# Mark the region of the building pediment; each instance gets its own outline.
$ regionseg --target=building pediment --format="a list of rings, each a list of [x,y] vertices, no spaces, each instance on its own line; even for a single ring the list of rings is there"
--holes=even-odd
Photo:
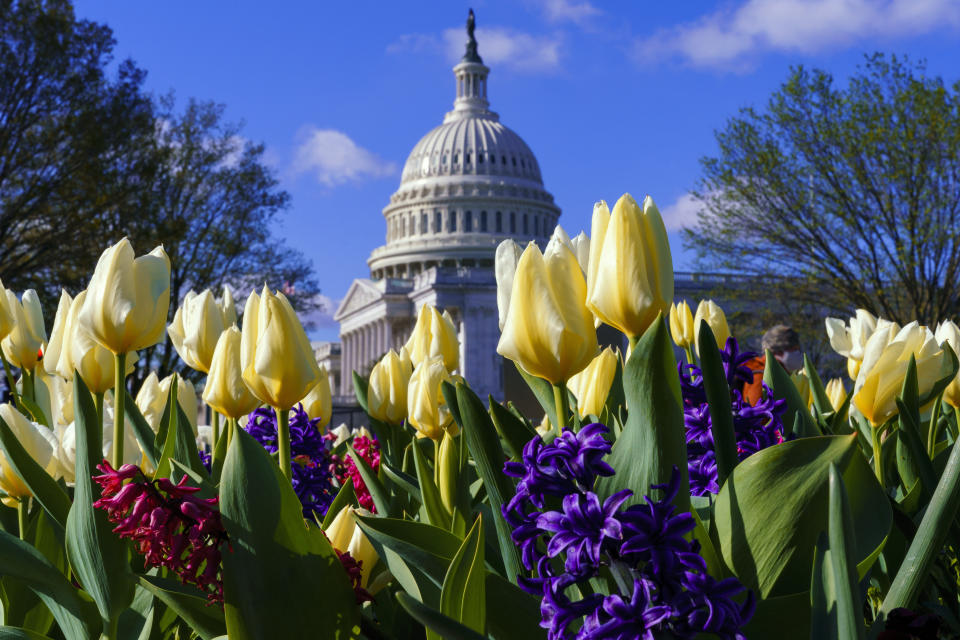
[[[372,281],[368,279],[355,279],[349,289],[339,306],[333,317],[334,321],[341,322],[345,318],[363,309],[380,300],[384,295],[380,288]]]

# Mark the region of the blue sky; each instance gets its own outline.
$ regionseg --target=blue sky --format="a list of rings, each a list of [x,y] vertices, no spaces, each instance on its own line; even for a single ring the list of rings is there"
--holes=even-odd
[[[130,57],[148,71],[147,88],[159,94],[173,90],[181,101],[189,97],[225,103],[229,121],[244,121],[243,137],[266,144],[268,159],[293,201],[276,232],[313,261],[331,313],[354,277],[367,277],[366,256],[384,241],[385,227],[381,211],[398,185],[403,161],[420,137],[441,122],[455,95],[451,67],[463,53],[465,16],[469,7],[476,9],[479,52],[490,68],[489,99],[505,124],[519,133],[538,156],[545,184],[563,211],[561,223],[571,235],[588,228],[593,202],[602,198],[611,202],[627,191],[638,198],[650,193],[661,208],[670,229],[676,269],[692,269],[695,257],[683,250],[677,230],[692,219],[696,208],[688,194],[699,176],[699,157],[716,152],[713,133],[742,106],[762,106],[796,63],[827,69],[842,81],[868,53],[879,50],[927,59],[928,70],[952,83],[960,77],[960,3],[955,0],[744,0],[724,2],[537,0],[450,2],[235,2],[79,0],[76,15],[106,23],[115,31],[117,58]],[[317,317],[313,338],[336,339],[337,330],[328,317]]]

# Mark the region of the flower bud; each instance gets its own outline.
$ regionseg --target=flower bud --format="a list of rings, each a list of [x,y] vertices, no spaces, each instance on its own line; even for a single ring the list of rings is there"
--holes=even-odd
[[[355,508],[348,505],[343,507],[338,513],[325,532],[332,546],[342,552],[348,552],[354,559],[360,563],[362,572],[361,587],[366,588],[373,568],[376,564],[379,558],[371,543],[358,525],[355,516],[360,515],[365,516],[370,514],[364,510]]]
[[[603,322],[615,327],[630,337],[640,336],[659,314],[667,315],[674,291],[673,264],[665,226],[658,210],[649,195],[644,200],[643,211],[629,194],[624,194],[617,202],[611,215],[605,202],[597,202],[593,213],[587,283],[587,307]]]
[[[202,397],[206,404],[224,416],[237,419],[248,414],[261,403],[249,390],[242,378],[241,351],[241,332],[234,324],[221,333],[214,352]]]
[[[251,292],[246,305],[243,321],[241,346],[242,376],[249,389],[264,403],[280,410],[288,410],[304,398],[319,380],[321,373],[303,328],[287,298],[279,291],[272,295],[265,285],[260,297]]]
[[[824,389],[834,411],[839,411],[846,400],[847,393],[842,380],[839,378],[833,378],[827,382]]]
[[[587,277],[589,262],[590,249],[591,243],[590,238],[585,232],[581,231],[577,236],[570,240],[571,248],[575,255],[583,273],[585,278]]]
[[[584,370],[570,378],[566,385],[576,398],[579,415],[583,418],[589,415],[600,416],[606,403],[606,400],[616,373],[618,356],[610,347],[606,347]]]
[[[191,290],[186,295],[181,305],[176,311],[172,322],[167,328],[167,332],[177,352],[187,365],[196,370],[205,373],[209,372],[215,348],[220,335],[226,327],[230,326],[227,322],[228,318],[223,306],[218,304],[209,289],[197,294]]]
[[[62,290],[49,340],[43,355],[43,367],[46,372],[52,375],[57,374],[57,365],[65,346],[65,331],[73,299],[66,291]]]
[[[721,307],[711,300],[702,300],[699,304],[693,321],[694,331],[694,336],[697,336],[699,332],[699,325],[701,320],[706,322],[710,328],[720,349],[724,349],[727,341],[731,334],[727,322],[725,315]],[[699,346],[694,339],[695,348],[699,357]]]
[[[27,419],[12,404],[0,404],[0,417],[6,424],[26,451],[41,468],[53,477],[57,474],[57,460],[53,455],[57,445],[56,437],[50,429]],[[0,501],[8,507],[16,507],[18,501],[30,497],[32,494],[0,449],[0,489],[7,494]]]
[[[0,341],[0,345],[7,360],[15,367],[25,370],[32,371],[36,366],[40,356],[40,352],[47,342],[41,305],[36,293],[33,289],[29,289],[24,292],[21,300],[17,300],[16,295],[10,290],[4,290],[8,309],[12,311],[14,325],[12,329],[4,339]]]
[[[441,356],[448,371],[452,372],[459,367],[459,344],[456,327],[450,314],[445,311],[441,314],[434,306],[424,304],[419,310],[416,324],[410,337],[405,345],[412,363],[416,366],[425,360],[437,356]]]
[[[960,354],[960,328],[953,322],[948,320],[938,325],[935,335],[936,341],[946,349],[947,346],[953,350],[955,355]],[[956,410],[960,405],[960,374],[944,389],[943,400]]]
[[[596,354],[598,348],[593,319],[585,304],[587,289],[580,267],[573,252],[555,235],[548,244],[543,255],[532,242],[524,251],[518,264],[513,283],[508,314],[496,351],[515,362],[527,372],[556,384],[562,383],[586,367]]]
[[[169,306],[170,290],[170,261],[162,247],[157,247],[149,254],[136,258],[130,242],[125,238],[101,254],[87,290],[87,296],[79,315],[79,321],[96,341],[115,354],[125,353],[149,347],[162,340]]]
[[[151,372],[144,381],[135,399],[135,404],[155,433],[159,430],[160,422],[166,407],[173,379],[176,377],[178,385],[177,392],[177,401],[190,423],[193,433],[197,435],[197,424],[198,406],[195,387],[176,374],[172,374],[160,381],[155,372]]]
[[[327,425],[330,421],[332,410],[332,398],[329,379],[329,373],[325,366],[320,368],[321,377],[318,382],[302,401],[303,408],[309,418],[320,418],[316,426],[321,429]]]
[[[439,449],[439,456],[436,462],[438,466],[439,490],[441,501],[448,513],[453,513],[456,503],[460,464],[458,448],[454,439],[448,431],[444,431]]]
[[[408,402],[408,420],[421,434],[434,440],[441,440],[445,428],[452,422],[452,415],[446,405],[441,388],[442,382],[452,380],[444,364],[442,356],[436,356],[420,363],[414,369],[410,378],[407,394]]]
[[[373,368],[370,375],[367,396],[367,406],[370,416],[387,424],[400,425],[407,418],[407,394],[409,381],[413,371],[413,367],[405,348],[401,348],[400,353],[390,350]]]
[[[677,346],[686,349],[695,344],[696,336],[694,330],[694,318],[689,305],[685,299],[679,305],[671,303],[669,318],[669,325],[672,337]],[[725,345],[719,345],[722,350]]]
[[[812,399],[810,381],[802,368],[790,375],[791,379],[792,380],[801,400],[808,409],[812,403]]]
[[[497,248],[495,258],[495,274],[497,285],[497,297],[499,326],[502,332],[507,316],[510,302],[512,287],[517,265],[523,252],[523,248],[511,238],[500,243]]]
[[[15,318],[13,314],[13,310],[9,307],[6,291],[1,280],[0,283],[0,342],[12,331],[15,322]]]

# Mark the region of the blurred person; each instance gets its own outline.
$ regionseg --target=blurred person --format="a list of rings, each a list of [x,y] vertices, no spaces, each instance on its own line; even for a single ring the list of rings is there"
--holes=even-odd
[[[761,340],[761,345],[765,353],[744,363],[754,372],[753,382],[744,385],[743,396],[752,406],[761,398],[763,374],[766,364],[765,352],[769,351],[789,375],[803,369],[804,361],[799,341],[799,335],[795,330],[785,324],[778,324],[764,333]]]

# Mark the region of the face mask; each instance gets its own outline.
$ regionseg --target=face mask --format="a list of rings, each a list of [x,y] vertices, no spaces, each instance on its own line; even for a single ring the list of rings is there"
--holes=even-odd
[[[789,372],[793,372],[802,368],[804,363],[802,352],[799,350],[794,350],[783,353],[779,360]]]

